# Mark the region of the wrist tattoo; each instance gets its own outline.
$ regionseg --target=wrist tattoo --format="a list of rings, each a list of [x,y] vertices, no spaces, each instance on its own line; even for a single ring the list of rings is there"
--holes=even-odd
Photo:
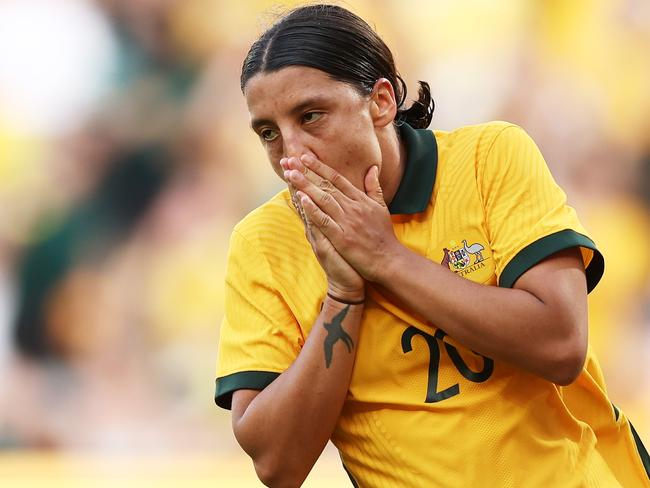
[[[344,308],[333,317],[331,322],[322,324],[328,333],[324,341],[324,348],[326,367],[329,368],[332,362],[333,350],[335,343],[341,340],[347,348],[349,353],[351,353],[354,346],[352,339],[342,328],[342,323],[351,305],[348,305]]]

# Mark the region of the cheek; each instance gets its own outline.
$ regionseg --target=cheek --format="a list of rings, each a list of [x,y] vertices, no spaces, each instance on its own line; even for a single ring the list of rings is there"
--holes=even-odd
[[[339,160],[343,163],[341,170],[346,170],[358,168],[362,166],[370,166],[381,161],[381,152],[378,144],[375,139],[356,139],[349,142],[341,147],[341,154]]]
[[[381,165],[382,155],[380,145],[373,131],[367,134],[356,134],[345,141],[345,144],[340,145],[340,154],[338,159],[339,163],[337,170],[359,189],[363,190],[365,175],[370,167],[374,165]]]
[[[372,124],[372,120],[365,113],[358,118],[356,126],[346,133],[348,155],[353,160],[352,164],[358,167],[360,164],[369,167],[374,164],[381,163],[381,151],[377,135]]]

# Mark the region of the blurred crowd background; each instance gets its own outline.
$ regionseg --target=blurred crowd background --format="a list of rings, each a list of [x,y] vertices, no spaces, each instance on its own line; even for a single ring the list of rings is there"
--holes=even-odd
[[[27,480],[43,456],[155,456],[159,459],[203,458],[213,486],[245,486],[234,481],[240,461],[243,479],[255,485],[253,471],[231,435],[229,414],[213,405],[214,369],[223,302],[225,261],[230,230],[241,217],[282,188],[248,123],[246,105],[239,88],[239,67],[253,39],[285,9],[300,2],[199,0],[1,0],[0,5],[0,477]],[[613,402],[630,417],[647,446],[650,442],[650,4],[647,0],[407,0],[339,1],[369,21],[389,44],[412,93],[418,79],[430,82],[437,107],[431,128],[446,129],[500,118],[520,124],[531,134],[606,258],[605,277],[590,298],[590,340],[600,359]],[[233,478],[223,475],[227,463]]]

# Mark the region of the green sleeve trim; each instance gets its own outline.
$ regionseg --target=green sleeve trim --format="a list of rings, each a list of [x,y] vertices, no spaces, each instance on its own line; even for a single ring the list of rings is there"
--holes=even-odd
[[[262,390],[274,381],[280,374],[275,372],[255,371],[244,371],[217,378],[215,384],[215,402],[219,407],[230,410],[231,406],[233,392],[240,389],[245,389]]]
[[[511,288],[521,275],[544,259],[561,250],[579,246],[593,250],[594,254],[586,269],[587,287],[588,292],[592,291],[600,280],[604,271],[604,259],[591,239],[570,229],[566,229],[546,236],[532,243],[520,251],[507,265],[501,274],[499,281],[499,287]]]

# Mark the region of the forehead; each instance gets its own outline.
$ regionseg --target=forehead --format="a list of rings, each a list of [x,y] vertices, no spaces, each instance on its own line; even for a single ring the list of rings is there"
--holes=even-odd
[[[362,97],[351,84],[335,80],[323,71],[314,68],[299,66],[289,66],[276,71],[259,73],[250,79],[247,84],[244,93],[250,113],[253,118],[260,116],[269,111],[277,111],[288,110],[306,100],[316,97],[323,99],[339,100]]]

